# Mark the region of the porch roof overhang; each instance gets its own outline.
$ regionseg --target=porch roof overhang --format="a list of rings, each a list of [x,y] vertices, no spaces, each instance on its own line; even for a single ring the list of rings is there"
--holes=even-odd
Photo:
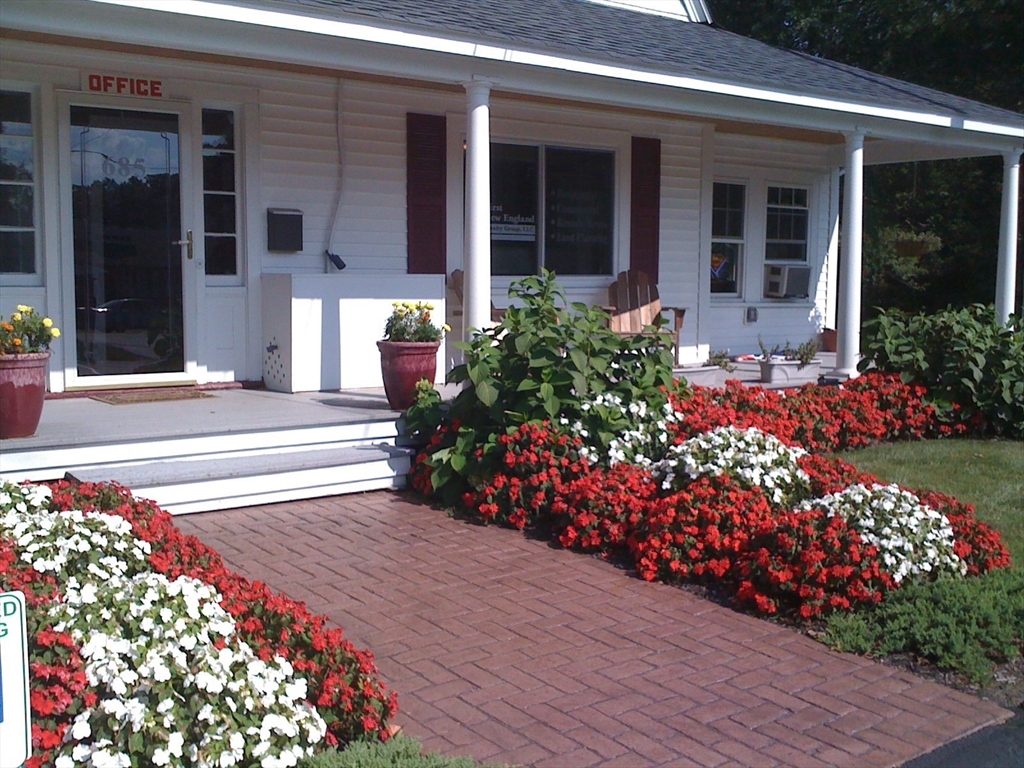
[[[332,72],[400,79],[440,87],[457,87],[480,76],[494,82],[496,98],[505,93],[725,122],[735,131],[743,132],[742,126],[771,126],[817,136],[836,145],[837,158],[842,156],[843,135],[854,132],[867,136],[866,164],[1020,152],[1024,145],[1024,116],[768,46],[698,24],[661,19],[656,24],[675,23],[674,32],[702,29],[701,34],[725,34],[727,45],[754,51],[751,58],[796,56],[800,60],[778,59],[792,71],[757,79],[714,75],[631,56],[598,56],[595,52],[484,35],[469,36],[466,29],[411,24],[408,18],[372,16],[365,9],[376,0],[184,0],[65,0],[66,13],[54,13],[54,5],[33,0],[5,0],[2,24],[7,34],[32,33],[155,50],[310,68],[322,74]],[[848,96],[839,89],[783,87],[801,67],[818,83],[865,75],[880,94],[906,87],[905,105],[893,98],[868,98],[855,92]],[[395,7],[408,6],[410,0],[396,0]]]

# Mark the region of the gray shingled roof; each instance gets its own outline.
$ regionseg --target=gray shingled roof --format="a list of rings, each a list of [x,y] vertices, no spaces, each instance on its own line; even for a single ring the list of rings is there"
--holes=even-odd
[[[256,5],[332,19],[361,17],[371,24],[568,56],[574,58],[709,80],[866,104],[1017,126],[1024,125],[1024,115],[793,51],[783,50],[707,25],[573,0],[232,0],[240,5]]]

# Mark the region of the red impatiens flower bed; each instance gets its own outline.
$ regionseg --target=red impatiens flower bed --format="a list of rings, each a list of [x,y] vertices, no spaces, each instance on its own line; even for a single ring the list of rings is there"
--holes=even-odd
[[[897,375],[867,374],[840,387],[809,386],[793,390],[768,390],[758,387],[748,388],[736,381],[729,381],[724,390],[696,387],[689,398],[673,397],[673,403],[681,418],[677,428],[681,434],[692,436],[720,426],[730,425],[742,429],[753,427],[774,435],[787,444],[800,446],[811,452],[830,452],[860,448],[877,443],[965,434],[967,426],[962,423],[951,424],[938,421],[934,407],[925,401],[927,391],[923,386],[903,384]]]
[[[561,547],[617,558],[631,557],[642,579],[713,584],[731,594],[735,602],[756,612],[808,619],[882,600],[886,592],[899,587],[876,547],[867,543],[853,525],[818,508],[790,508],[774,502],[758,487],[746,487],[727,475],[697,477],[680,488],[662,489],[650,470],[622,462],[606,469],[579,457],[580,439],[546,423],[521,425],[514,433],[498,437],[497,452],[484,463],[482,450],[475,454],[481,470],[461,499],[464,512],[484,522],[498,522],[519,528],[545,526]],[[812,498],[820,498],[857,484],[869,486],[879,481],[846,463],[820,453],[886,441],[941,436],[965,429],[940,423],[920,387],[903,385],[897,377],[868,375],[843,388],[807,387],[782,393],[730,384],[724,391],[699,388],[690,396],[671,396],[678,419],[668,424],[675,444],[718,427],[755,428],[778,437],[785,444],[813,451],[798,460],[809,480]],[[975,519],[973,508],[937,493],[924,493],[919,500],[947,517],[955,535],[955,551],[969,575],[1009,566],[1009,555],[997,532]],[[432,495],[430,455],[447,441],[440,432],[419,457],[413,471],[413,486],[427,495]]]
[[[308,681],[308,699],[327,724],[326,744],[333,746],[369,736],[385,740],[389,737],[388,720],[397,710],[397,698],[380,680],[371,653],[354,648],[340,629],[329,627],[325,617],[310,613],[303,603],[275,594],[262,582],[251,582],[226,568],[218,553],[175,528],[172,517],[149,502],[135,499],[127,489],[105,484],[73,484],[63,481],[52,483],[54,508],[65,510],[98,511],[123,517],[131,523],[135,536],[151,544],[150,566],[170,579],[185,575],[214,586],[223,598],[223,607],[235,620],[237,634],[265,661],[281,655]],[[45,607],[58,598],[55,578],[39,573],[16,557],[14,543],[0,538],[0,580],[6,589],[24,591],[30,611],[31,703],[33,722],[33,755],[28,768],[49,764],[50,751],[60,744],[72,719],[85,707],[95,706],[95,696],[88,688],[83,662],[69,634],[54,632],[45,619]]]

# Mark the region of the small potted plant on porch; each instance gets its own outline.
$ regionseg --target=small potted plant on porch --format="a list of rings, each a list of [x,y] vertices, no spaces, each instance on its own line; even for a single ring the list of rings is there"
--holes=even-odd
[[[723,372],[728,373],[735,371],[735,367],[731,363],[727,349],[719,351],[711,351],[705,363],[692,366],[686,366],[676,371],[679,378],[683,378],[690,386],[705,386],[712,387],[719,386],[722,382]]]
[[[775,346],[769,350],[759,338],[760,353],[761,383],[792,386],[798,386],[809,383],[817,383],[821,361],[816,358],[819,348],[817,340],[811,339],[795,348],[787,341],[784,347]]]
[[[49,346],[51,340],[60,336],[60,332],[50,318],[38,315],[30,306],[19,305],[9,319],[0,318],[0,439],[28,437],[35,433],[41,416],[46,389],[46,377],[50,355]]]
[[[433,383],[436,375],[436,356],[441,340],[450,327],[446,325],[437,326],[432,322],[431,315],[433,305],[421,302],[394,302],[392,313],[385,324],[385,339],[377,342],[381,355],[382,376],[389,405],[395,410],[404,411],[414,402],[417,383],[424,378]]]

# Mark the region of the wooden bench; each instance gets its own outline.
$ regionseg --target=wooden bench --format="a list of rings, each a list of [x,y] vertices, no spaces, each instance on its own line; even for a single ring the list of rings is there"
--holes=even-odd
[[[464,272],[460,269],[456,269],[451,273],[449,284],[460,305],[464,306],[464,298],[463,294],[464,286]],[[505,311],[494,306],[493,302],[491,302],[491,321],[499,323],[504,319]],[[452,311],[452,316],[460,316],[464,313],[461,307]]]
[[[609,303],[608,310],[611,317],[609,325],[612,330],[623,335],[649,335],[662,334],[668,337],[677,360],[680,334],[683,325],[686,308],[662,307],[657,286],[650,280],[647,274],[641,271],[630,269],[619,274],[617,280],[610,285],[608,293]],[[674,313],[673,328],[655,332],[651,327],[664,310]]]

